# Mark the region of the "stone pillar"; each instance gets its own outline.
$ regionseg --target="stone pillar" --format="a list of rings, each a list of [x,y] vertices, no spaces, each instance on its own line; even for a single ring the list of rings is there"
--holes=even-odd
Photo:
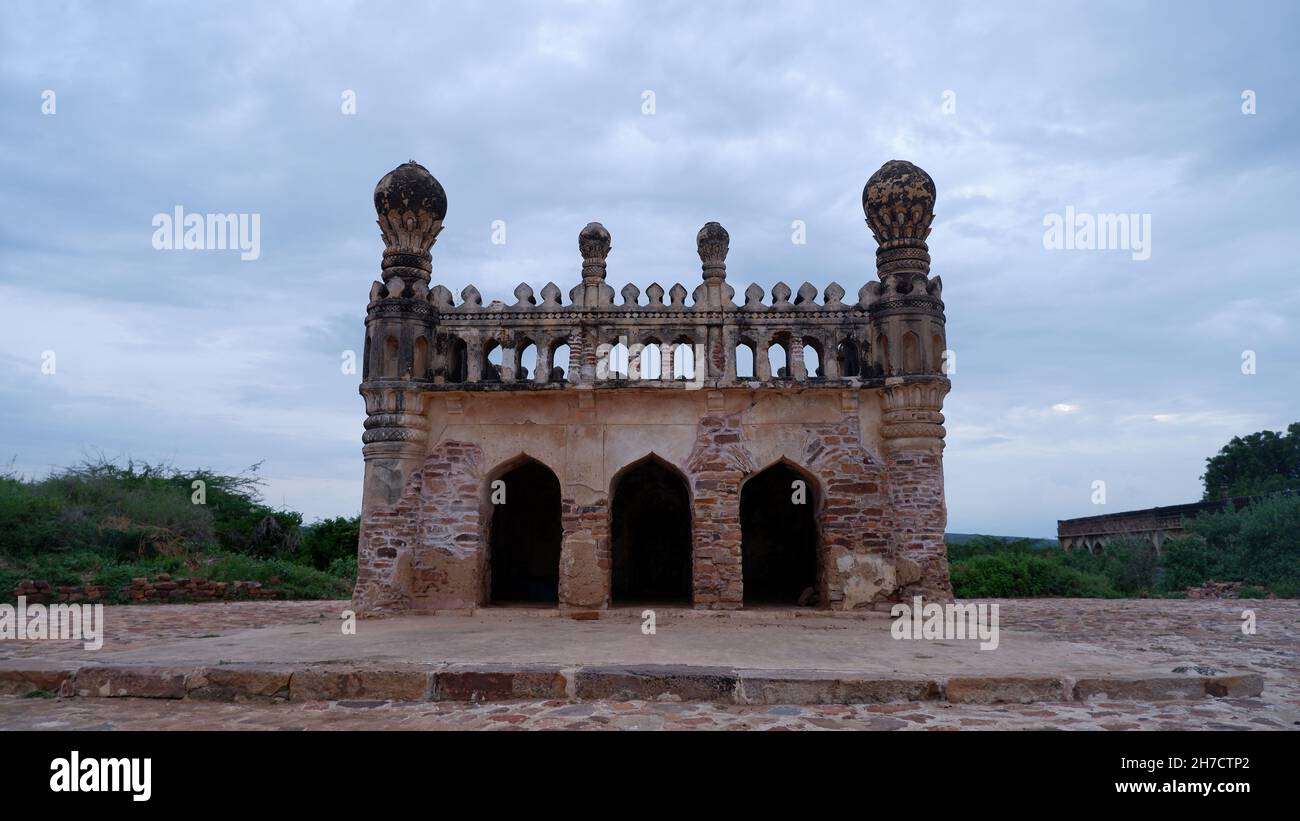
[[[944,429],[941,408],[951,384],[945,376],[933,373],[932,362],[907,363],[903,344],[906,333],[916,333],[919,352],[928,350],[927,335],[942,334],[945,307],[939,297],[941,282],[929,278],[931,260],[926,241],[933,223],[937,189],[927,172],[906,161],[890,161],[871,176],[863,190],[863,209],[878,246],[876,259],[882,297],[869,305],[874,329],[887,337],[889,374],[881,394],[883,409],[881,436],[889,470],[900,600],[916,595],[941,601],[953,598],[944,539],[946,524],[942,461]]]
[[[754,373],[757,380],[765,382],[770,381],[772,377],[769,353],[770,341],[763,341],[761,340],[755,343],[754,364]]]
[[[905,601],[915,594],[934,601],[951,601],[953,597],[945,544],[946,512],[942,458],[944,436],[942,402],[951,385],[944,377],[891,377],[881,392],[883,414],[881,431],[884,454],[889,471],[889,482],[894,520],[894,548],[898,568],[899,600]]]
[[[482,381],[484,354],[482,340],[475,338],[466,339],[466,382],[474,383]]]
[[[410,367],[415,337],[422,335],[431,342],[435,338],[434,311],[428,300],[432,247],[442,229],[447,206],[445,190],[427,169],[408,161],[381,178],[374,191],[374,204],[385,247],[381,267],[383,283],[373,285],[366,318],[374,359],[360,386],[367,413],[362,451],[365,464],[358,559],[358,581],[354,593],[355,607],[361,614],[400,605],[410,599],[410,557],[389,542],[387,527],[412,473],[416,471],[427,451],[428,421],[423,417],[422,396],[426,368],[415,374]],[[385,337],[395,335],[399,342],[399,372],[384,376],[383,365]]]
[[[802,338],[793,333],[790,337],[787,366],[790,377],[797,381],[806,381],[808,376],[804,356],[804,344]]]
[[[743,605],[743,571],[741,547],[740,486],[745,476],[756,469],[742,441],[741,413],[728,416],[712,413],[700,420],[694,447],[687,464],[693,499],[692,524],[693,553],[692,564],[693,606],[697,609],[740,609]]]
[[[500,376],[502,383],[511,383],[515,381],[516,377],[516,371],[515,367],[516,357],[516,350],[513,342],[509,345],[502,345],[502,360],[500,370]]]

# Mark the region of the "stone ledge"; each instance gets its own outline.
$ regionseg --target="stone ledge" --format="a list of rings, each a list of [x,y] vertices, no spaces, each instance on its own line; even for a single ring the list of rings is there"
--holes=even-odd
[[[78,669],[76,665],[48,664],[26,661],[21,668],[0,668],[0,694],[9,695],[24,695],[35,692],[50,693],[71,693],[72,684]]]
[[[781,671],[685,665],[580,666],[439,664],[390,668],[344,668],[274,664],[243,664],[189,668],[143,665],[66,665],[33,661],[0,662],[0,694],[56,693],[63,697],[122,697],[224,701],[324,701],[358,699],[393,701],[632,700],[705,702],[746,705],[911,703],[929,701],[972,704],[1109,701],[1176,701],[1226,697],[1248,698],[1262,695],[1264,678],[1256,673],[1230,673],[1206,676],[1133,675],[1072,678],[1046,675],[962,676],[945,679],[800,670]]]
[[[652,700],[667,699],[684,701],[735,702],[739,675],[734,669],[715,667],[659,665],[637,665],[639,666],[579,667],[574,678],[574,695],[577,700]]]

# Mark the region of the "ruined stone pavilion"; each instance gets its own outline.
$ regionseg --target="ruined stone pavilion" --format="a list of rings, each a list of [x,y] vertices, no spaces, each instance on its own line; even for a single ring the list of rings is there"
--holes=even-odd
[[[380,179],[373,196],[384,244],[381,279],[369,291],[361,393],[366,403],[364,492],[354,607],[363,615],[521,604],[585,610],[653,603],[711,609],[806,605],[833,609],[878,608],[919,595],[941,602],[952,598],[944,541],[943,400],[949,389],[941,279],[930,275],[928,244],[936,192],[930,176],[909,162],[891,161],[869,178],[862,204],[875,239],[878,280],[865,283],[848,302],[840,285],[814,286],[747,287],[739,304],[727,279],[728,231],[713,221],[696,238],[703,275],[690,293],[681,285],[625,286],[617,297],[605,279],[611,234],[597,222],[580,231],[581,279],[565,296],[556,284],[515,287],[513,304],[489,303],[472,284],[458,295],[431,283],[431,249],[443,226],[448,197],[432,173],[410,161]]]

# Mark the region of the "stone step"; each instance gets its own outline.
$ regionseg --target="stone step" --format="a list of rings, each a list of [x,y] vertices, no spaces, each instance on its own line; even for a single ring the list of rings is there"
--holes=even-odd
[[[767,670],[681,665],[596,666],[448,664],[382,667],[352,667],[275,664],[237,664],[200,667],[46,664],[29,661],[0,662],[0,693],[22,695],[34,692],[55,693],[62,697],[123,697],[228,701],[330,701],[348,699],[387,701],[503,701],[533,699],[592,701],[656,700],[758,705],[900,703],[931,701],[973,704],[1110,701],[1177,701],[1224,697],[1245,698],[1262,694],[1264,678],[1259,674],[1055,676],[1051,674],[947,677],[889,676],[809,670]]]

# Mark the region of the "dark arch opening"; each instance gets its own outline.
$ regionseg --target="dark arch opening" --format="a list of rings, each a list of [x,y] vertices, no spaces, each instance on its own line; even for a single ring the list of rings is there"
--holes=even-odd
[[[691,599],[691,510],[686,482],[677,472],[651,457],[628,469],[615,483],[611,516],[612,556],[612,600],[616,602],[654,602],[689,603]]]
[[[840,358],[840,371],[842,377],[855,377],[860,376],[862,370],[857,347],[854,341],[850,339],[844,339],[839,344],[838,350]]]
[[[560,484],[554,473],[542,464],[529,460],[512,469],[499,478],[504,484],[504,503],[494,502],[494,483],[489,483],[487,491],[492,510],[490,541],[490,600],[495,603],[530,602],[557,602],[562,533]]]
[[[817,565],[816,492],[812,482],[787,463],[777,463],[746,481],[741,490],[742,561],[744,604],[798,604],[808,589],[817,590]],[[795,482],[803,482],[802,504],[797,501]]]

